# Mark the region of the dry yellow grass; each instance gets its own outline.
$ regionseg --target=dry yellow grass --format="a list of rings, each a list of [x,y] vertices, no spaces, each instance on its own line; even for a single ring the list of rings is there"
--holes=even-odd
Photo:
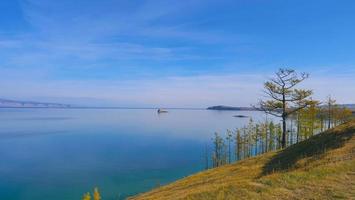
[[[355,199],[355,120],[347,123],[313,137],[307,140],[280,151],[272,152],[256,157],[248,159],[229,165],[205,171],[180,180],[168,185],[160,187],[149,192],[141,194],[131,198],[131,200],[178,200],[182,199],[191,200],[221,200],[244,199]]]

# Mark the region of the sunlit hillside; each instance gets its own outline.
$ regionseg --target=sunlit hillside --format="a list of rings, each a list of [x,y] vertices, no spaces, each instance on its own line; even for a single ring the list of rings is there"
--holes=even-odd
[[[143,200],[169,199],[173,200],[184,199],[193,199],[210,200],[219,199],[223,200],[228,199],[355,199],[355,140],[354,136],[355,130],[355,121],[352,121],[312,137],[309,139],[289,147],[283,150],[268,153],[260,156],[248,159],[229,165],[205,171],[151,191],[131,198],[133,200]]]

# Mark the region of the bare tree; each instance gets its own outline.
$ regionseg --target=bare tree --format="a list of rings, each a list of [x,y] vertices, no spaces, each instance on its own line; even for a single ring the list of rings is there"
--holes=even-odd
[[[331,96],[329,95],[326,102],[327,106],[327,110],[328,124],[328,129],[332,128],[331,127],[331,123],[334,113],[334,108],[336,104],[336,100],[331,98]]]
[[[264,83],[264,91],[267,96],[270,100],[261,100],[259,103],[260,109],[271,115],[282,118],[282,137],[281,142],[282,148],[286,148],[286,135],[287,131],[286,122],[287,118],[292,114],[306,107],[311,104],[312,100],[310,98],[313,92],[310,90],[299,89],[295,88],[298,84],[307,79],[309,75],[305,73],[297,74],[295,70],[289,69],[279,69],[279,71],[275,73],[276,77],[272,78],[268,81]]]
[[[230,164],[232,161],[231,144],[233,140],[233,138],[232,131],[228,130],[227,131],[226,141],[228,142],[228,163]]]

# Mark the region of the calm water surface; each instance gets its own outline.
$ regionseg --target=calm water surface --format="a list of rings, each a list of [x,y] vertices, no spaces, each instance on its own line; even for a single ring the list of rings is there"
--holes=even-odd
[[[0,112],[0,199],[13,200],[49,199],[54,200],[70,200],[81,199],[83,193],[89,191],[96,186],[100,189],[104,200],[119,199],[151,189],[158,185],[165,184],[204,169],[204,146],[211,143],[211,138],[215,131],[223,132],[227,129],[232,129],[243,126],[248,122],[248,118],[234,118],[233,115],[240,114],[251,116],[257,120],[261,120],[266,116],[259,112],[249,112],[194,110],[171,110],[167,113],[158,115],[155,110],[144,109],[8,109],[2,108]]]

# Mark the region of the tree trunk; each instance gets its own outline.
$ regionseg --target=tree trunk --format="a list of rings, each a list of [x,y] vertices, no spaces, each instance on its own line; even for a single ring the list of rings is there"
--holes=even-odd
[[[282,148],[285,148],[286,146],[286,118],[284,115],[282,118],[283,129],[282,132],[282,143],[281,141]]]
[[[282,104],[283,108],[282,113],[283,111],[282,116],[283,129],[282,132],[282,148],[285,148],[286,146],[286,115],[287,117],[286,108],[286,103],[285,90],[283,87],[283,92],[282,97],[283,95]]]
[[[231,161],[231,142],[229,138],[229,140],[228,143],[229,141],[228,148],[228,162],[230,165]]]
[[[332,128],[331,127],[331,105],[329,102],[328,107],[328,129]]]
[[[297,144],[300,140],[300,132],[301,126],[300,117],[300,113],[297,113],[297,140],[296,138],[297,142],[296,140]]]

